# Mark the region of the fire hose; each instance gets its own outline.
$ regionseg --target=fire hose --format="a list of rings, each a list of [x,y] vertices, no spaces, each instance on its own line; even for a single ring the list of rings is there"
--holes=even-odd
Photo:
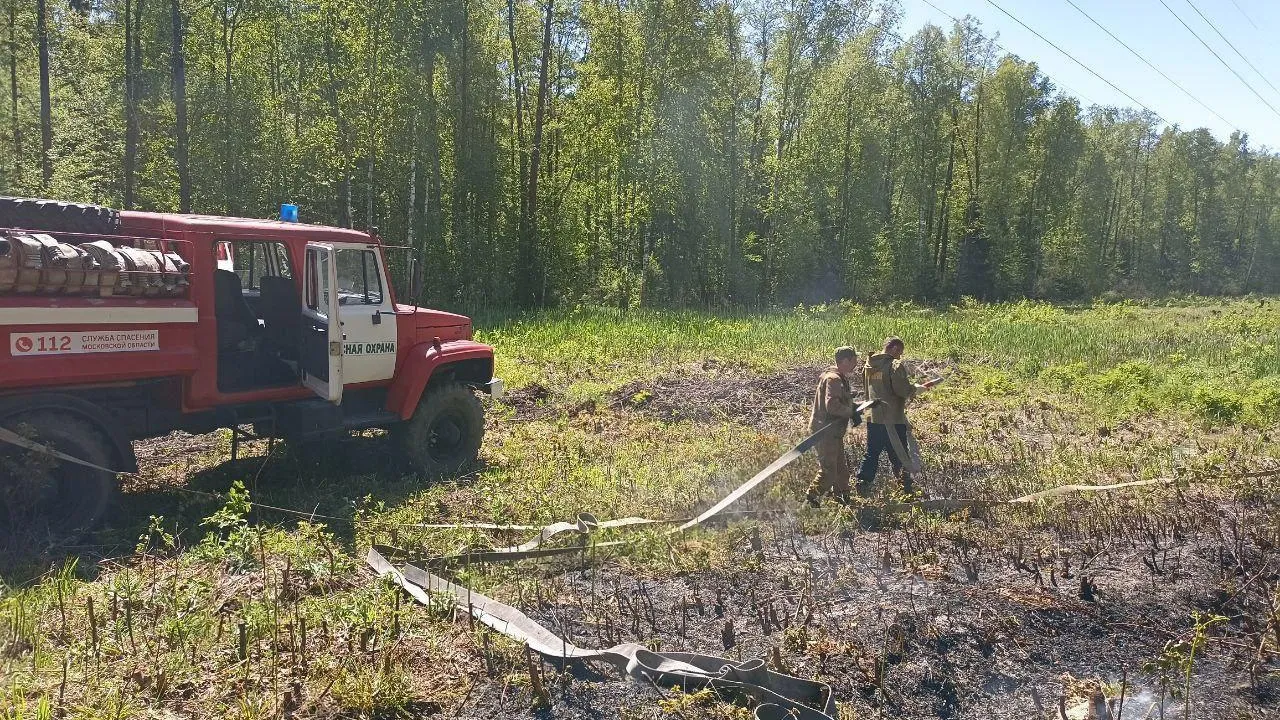
[[[468,588],[455,584],[410,564],[397,569],[375,549],[370,549],[366,561],[379,575],[391,578],[418,602],[431,606],[434,596],[442,596],[483,624],[523,644],[546,658],[565,660],[599,660],[613,665],[630,677],[664,688],[677,687],[685,691],[694,691],[709,687],[749,697],[755,702],[754,717],[758,720],[836,720],[836,708],[830,685],[769,670],[762,659],[736,661],[715,656],[680,652],[654,652],[637,643],[624,643],[605,649],[579,648],[553,633],[520,611]]]
[[[48,455],[60,460],[96,470],[121,475],[122,471],[114,470],[97,465],[93,463],[76,458],[36,442],[8,429],[0,427],[0,441],[25,449]]]

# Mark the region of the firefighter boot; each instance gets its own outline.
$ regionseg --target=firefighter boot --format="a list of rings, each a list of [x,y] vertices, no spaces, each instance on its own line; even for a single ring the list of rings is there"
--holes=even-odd
[[[902,495],[910,497],[916,494],[914,487],[914,479],[911,473],[900,470],[894,473],[901,483]]]

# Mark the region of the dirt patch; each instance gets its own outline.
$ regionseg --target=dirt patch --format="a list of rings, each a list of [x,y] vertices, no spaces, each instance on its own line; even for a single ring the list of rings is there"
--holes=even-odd
[[[652,380],[630,383],[613,393],[610,401],[614,407],[642,413],[673,421],[688,420],[711,423],[732,421],[757,426],[765,424],[766,420],[791,416],[799,419],[807,409],[821,366],[803,366],[768,375],[756,375],[742,368],[728,367],[712,363],[703,363],[680,372],[668,374]],[[860,386],[854,391],[862,394]]]
[[[519,409],[527,409],[545,401],[553,395],[550,389],[538,382],[534,382],[526,386],[512,390],[506,393],[504,401],[508,404]]]
[[[802,422],[807,414],[818,376],[826,366],[821,364],[796,366],[779,372],[761,375],[741,366],[728,366],[709,360],[651,380],[630,383],[611,394],[611,406],[674,421],[686,420],[711,423],[735,422],[759,427],[788,417]],[[954,370],[954,366],[947,361],[922,360],[910,362],[915,375],[929,376]],[[865,398],[865,391],[860,380],[854,380],[853,385],[854,397]]]
[[[214,465],[226,459],[222,453],[229,444],[221,432],[193,435],[178,430],[167,435],[138,441],[133,446],[138,459],[140,473],[123,478],[122,486],[125,490],[133,492],[180,484],[192,473]]]

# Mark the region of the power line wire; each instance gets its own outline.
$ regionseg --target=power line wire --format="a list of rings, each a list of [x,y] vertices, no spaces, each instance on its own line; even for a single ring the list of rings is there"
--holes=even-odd
[[[1256,30],[1260,31],[1260,29],[1256,23],[1253,20],[1245,11],[1235,0],[1231,0],[1232,3],[1240,13],[1254,28]]]
[[[1053,80],[1058,86],[1072,94],[1094,106],[1102,105],[1083,93],[1077,90],[1059,80]],[[960,20],[936,5],[930,0],[920,0],[939,13],[948,18],[954,23],[959,24]],[[983,37],[990,44],[1010,55],[1016,55],[1016,53],[1001,45],[993,39]]]
[[[1192,0],[1186,0],[1188,4],[1241,59],[1276,93],[1280,95],[1280,92],[1260,70],[1236,47],[1198,7]]]
[[[891,29],[885,23],[885,19],[878,22],[870,22],[870,12],[865,20],[866,26],[863,30],[877,29],[889,37],[894,39],[902,46],[907,46],[908,40],[903,35]],[[1063,82],[1053,79],[1054,84],[1093,106],[1102,105],[1084,93],[1077,90]],[[959,24],[960,20],[940,8],[929,0],[922,0],[936,11],[948,18],[954,23]],[[944,54],[942,59],[959,71],[970,69]],[[1010,55],[1016,54],[992,39],[982,36],[982,39]]]
[[[1105,33],[1135,56],[1163,78],[1176,87],[1186,95],[1225,124],[1239,131],[1238,125],[1230,122],[1171,77],[1162,71],[1136,50],[1118,37],[1084,10],[1073,0],[1064,0]]]
[[[1265,105],[1280,118],[1280,112],[1258,92],[1206,42],[1201,37],[1197,32],[1193,29],[1163,0],[1158,0],[1165,8],[1171,14],[1225,67],[1234,75]]]
[[[1110,81],[1068,52],[1032,28],[992,0],[985,1],[1043,41],[1109,86],[1149,112],[1158,117],[1158,113]]]

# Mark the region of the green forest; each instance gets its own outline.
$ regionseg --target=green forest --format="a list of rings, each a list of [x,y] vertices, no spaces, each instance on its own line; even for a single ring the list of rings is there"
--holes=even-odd
[[[470,307],[613,306],[758,307],[834,300],[1067,299],[1176,293],[1229,294],[1280,292],[1280,158],[1238,133],[1224,142],[1206,130],[1172,127],[1147,110],[1083,106],[1030,60],[1005,53],[973,17],[906,35],[892,0],[187,0],[0,0],[4,111],[0,131],[0,193],[105,203],[120,208],[274,217],[283,201],[299,204],[302,221],[377,229],[386,243],[421,248],[417,301]]]

